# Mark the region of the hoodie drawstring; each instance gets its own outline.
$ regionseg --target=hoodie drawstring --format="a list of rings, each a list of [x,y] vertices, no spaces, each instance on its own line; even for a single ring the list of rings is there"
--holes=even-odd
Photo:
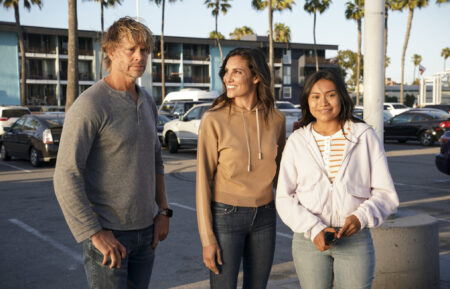
[[[256,108],[256,116],[257,130],[258,146],[258,150],[259,150],[258,154],[260,161],[262,158],[261,143],[260,136],[260,132],[259,119],[259,115],[258,108]]]
[[[248,170],[250,173],[251,169],[251,151],[250,146],[248,133],[247,126],[244,114],[244,112],[242,112],[242,116],[244,125],[244,129],[246,138],[248,153]]]
[[[251,169],[251,151],[249,138],[247,125],[246,121],[243,110],[242,113],[242,115],[244,127],[244,130],[246,138],[248,154],[248,170],[250,173]],[[259,112],[257,107],[256,109],[256,119],[257,129],[258,149],[258,156],[260,160],[262,159],[261,142],[260,133],[259,116]]]

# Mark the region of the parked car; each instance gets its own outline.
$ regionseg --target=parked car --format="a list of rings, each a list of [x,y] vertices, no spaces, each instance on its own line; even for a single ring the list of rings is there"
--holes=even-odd
[[[170,119],[180,118],[178,117],[182,115],[183,115],[191,108],[195,105],[205,103],[205,101],[194,101],[178,100],[174,100],[176,101],[164,102],[160,107],[158,113],[160,115],[164,115]]]
[[[211,107],[211,103],[202,103],[204,104],[199,104],[193,107],[182,116],[181,115],[179,119],[175,119],[169,122],[164,125],[163,136],[163,142],[165,146],[166,146],[170,153],[176,153],[179,148],[183,148],[196,147],[198,140],[198,132],[202,115]]]
[[[446,174],[450,175],[450,131],[447,131],[441,136],[440,141],[441,145],[440,149],[440,153],[436,155],[435,160],[436,166],[438,170]]]
[[[64,113],[47,113],[45,114],[26,114],[19,118],[10,128],[6,128],[6,131],[1,140],[0,147],[1,156],[2,160],[7,161],[13,157],[21,159],[28,159],[33,167],[39,167],[43,162],[49,162],[56,159],[61,134],[64,120]]]
[[[17,106],[0,106],[0,135],[3,135],[5,131],[4,132],[4,127],[9,127],[20,117],[25,114],[30,114],[31,112],[27,107]]]
[[[160,143],[163,144],[162,132],[163,132],[164,127],[165,123],[169,122],[170,120],[167,116],[163,115],[158,115],[157,128],[157,133]]]
[[[433,109],[413,109],[395,116],[384,124],[384,140],[398,140],[401,144],[409,140],[419,140],[422,145],[429,146],[439,139],[446,130],[450,130],[450,114],[444,112],[444,111]]]
[[[393,115],[391,116],[395,116],[406,111],[410,110],[411,108],[403,104],[399,103],[384,103],[384,110],[390,111],[389,112]]]
[[[353,116],[354,116],[362,120],[364,120],[363,115],[363,108],[355,107],[354,111],[353,112]],[[383,122],[385,122],[389,120],[392,116],[390,112],[386,110],[383,110]]]
[[[294,123],[298,121],[301,117],[302,113],[301,114],[301,109],[295,107],[291,102],[287,101],[277,101],[276,100],[275,105],[278,110],[283,113],[286,119],[286,139],[293,131]]]
[[[450,113],[450,104],[436,104],[432,105],[425,105],[424,108],[429,108],[440,109],[448,113]]]

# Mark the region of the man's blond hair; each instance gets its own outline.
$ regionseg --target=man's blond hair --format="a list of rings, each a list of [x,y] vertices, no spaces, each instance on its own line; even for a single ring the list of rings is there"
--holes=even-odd
[[[102,49],[105,54],[104,65],[107,71],[110,72],[111,66],[111,59],[107,56],[108,52],[112,51],[117,48],[120,42],[123,37],[127,37],[128,39],[136,44],[145,46],[145,47],[150,54],[153,47],[153,36],[151,30],[146,26],[130,17],[122,17],[111,25],[105,34],[102,41]]]

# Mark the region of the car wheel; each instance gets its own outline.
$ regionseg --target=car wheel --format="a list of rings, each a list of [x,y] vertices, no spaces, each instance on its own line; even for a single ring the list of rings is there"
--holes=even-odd
[[[178,142],[177,138],[175,134],[170,132],[167,136],[167,147],[170,153],[177,153],[178,149]]]
[[[7,161],[10,160],[11,157],[7,152],[4,144],[1,144],[0,152],[1,154],[1,158],[3,161]]]
[[[32,147],[30,151],[30,162],[33,167],[38,167],[42,165],[42,161],[39,158],[39,151]]]
[[[430,146],[434,143],[434,139],[432,135],[429,133],[425,131],[421,133],[420,138],[420,143],[425,146]]]

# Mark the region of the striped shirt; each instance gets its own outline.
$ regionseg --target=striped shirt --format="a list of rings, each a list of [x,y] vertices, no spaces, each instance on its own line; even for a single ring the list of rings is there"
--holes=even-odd
[[[349,126],[348,128],[349,121],[344,126],[344,134],[341,129],[331,136],[324,136],[318,133],[313,129],[312,130],[313,135],[323,158],[329,180],[332,184],[342,164],[344,157],[345,148],[348,141],[346,137],[344,137],[348,134]]]

